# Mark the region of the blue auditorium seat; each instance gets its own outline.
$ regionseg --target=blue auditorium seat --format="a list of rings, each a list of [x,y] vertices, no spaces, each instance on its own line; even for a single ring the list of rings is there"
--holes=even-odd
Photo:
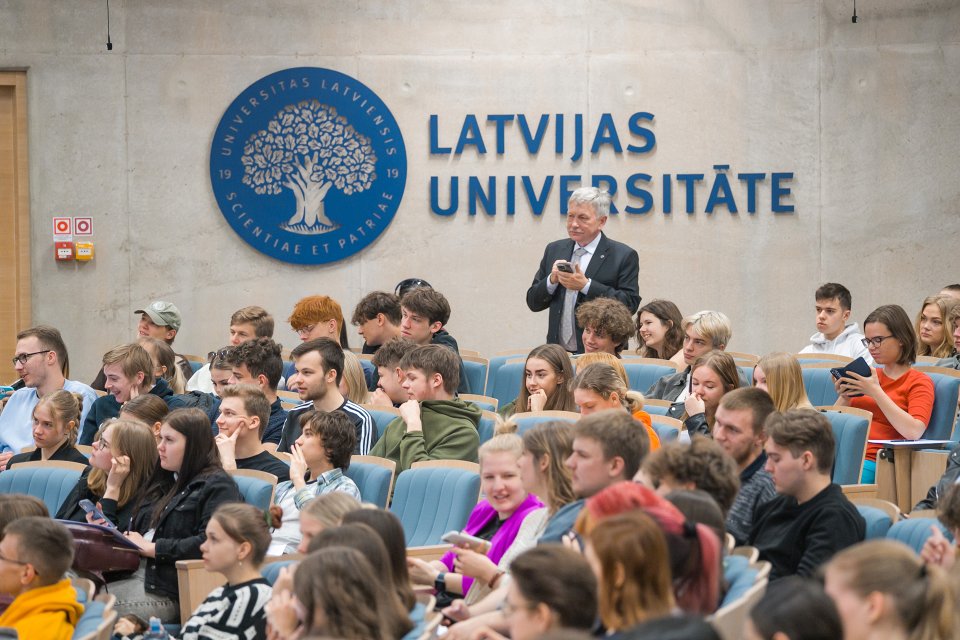
[[[403,526],[408,547],[417,546],[438,545],[442,543],[441,537],[449,531],[463,529],[472,510],[476,506],[479,494],[480,482],[479,474],[464,469],[452,467],[424,467],[405,470],[398,475],[392,503],[390,509],[400,520]]]
[[[45,466],[47,463],[21,463],[0,474],[0,493],[18,493],[30,495],[39,499],[44,503],[51,514],[57,513],[61,504],[77,483],[81,474],[81,470],[56,466]]]
[[[363,502],[374,504],[380,508],[385,509],[388,503],[390,487],[393,480],[394,472],[387,466],[383,466],[367,462],[357,461],[355,457],[344,474],[354,481],[360,491]]]
[[[836,411],[824,411],[823,413],[829,420],[833,429],[836,445],[833,479],[836,484],[847,485],[859,484],[867,437],[868,438],[870,421],[862,416]]]

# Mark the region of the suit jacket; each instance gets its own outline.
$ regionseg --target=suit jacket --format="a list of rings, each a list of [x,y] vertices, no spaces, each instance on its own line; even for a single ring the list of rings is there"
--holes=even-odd
[[[637,312],[641,299],[639,292],[639,260],[637,252],[625,244],[611,240],[602,232],[600,241],[584,275],[591,280],[589,295],[578,294],[576,306],[585,301],[601,297],[615,298],[620,301],[633,313]],[[566,289],[562,285],[558,285],[553,295],[548,294],[547,286],[553,263],[557,260],[570,260],[574,250],[574,241],[569,238],[553,242],[547,245],[537,273],[526,295],[527,304],[531,311],[537,312],[549,308],[549,320],[547,338],[547,343],[559,343],[560,321]],[[583,352],[582,337],[582,327],[576,324],[575,329],[578,353]]]

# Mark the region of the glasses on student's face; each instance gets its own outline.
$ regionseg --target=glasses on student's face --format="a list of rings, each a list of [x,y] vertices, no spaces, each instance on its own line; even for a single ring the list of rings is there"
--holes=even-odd
[[[314,323],[314,324],[306,326],[296,330],[297,334],[302,337],[310,334],[316,327],[318,323]]]
[[[880,336],[872,338],[863,338],[861,341],[864,347],[874,347],[879,348],[884,340],[894,337],[891,335],[886,336]]]
[[[30,563],[17,560],[16,559],[8,558],[0,554],[0,561],[6,562],[22,566],[30,565]],[[38,576],[40,575],[34,567],[34,573]]]
[[[100,450],[110,450],[110,443],[101,435],[93,444]]]
[[[25,365],[28,359],[35,355],[42,354],[52,351],[50,350],[43,350],[35,352],[15,355],[12,359],[12,363],[15,368],[19,362],[20,365]]]

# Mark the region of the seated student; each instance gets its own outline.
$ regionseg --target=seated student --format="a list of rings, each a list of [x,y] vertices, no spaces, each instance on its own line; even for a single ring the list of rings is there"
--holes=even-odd
[[[18,332],[14,361],[14,369],[26,385],[9,396],[0,416],[0,470],[4,467],[10,458],[24,448],[33,444],[32,429],[33,410],[41,397],[62,389],[83,395],[83,407],[80,419],[81,424],[98,396],[89,386],[79,382],[66,379],[64,374],[69,363],[67,350],[59,331],[53,327],[41,325]]]
[[[827,566],[825,573],[825,591],[836,602],[845,638],[872,638],[940,640],[951,640],[957,637],[958,617],[956,610],[956,595],[953,581],[940,567],[927,565],[906,545],[894,540],[870,540],[837,553]]]
[[[161,340],[148,337],[141,337],[137,341],[149,354],[154,365],[154,380],[164,379],[173,394],[182,394],[185,390],[185,378],[175,363],[176,356],[171,347]]]
[[[389,511],[381,509],[357,508],[343,514],[343,525],[359,525],[370,528],[380,539],[386,552],[385,566],[389,565],[393,588],[414,626],[403,639],[415,640],[422,637],[427,617],[430,613],[417,600],[409,574],[404,530],[399,518]]]
[[[295,305],[288,320],[295,333],[305,342],[321,338],[327,338],[337,343],[345,350],[349,349],[347,333],[341,306],[336,300],[324,295],[315,295],[302,298]]]
[[[951,284],[944,287],[939,293],[941,295],[948,295],[960,300],[960,284]]]
[[[243,342],[257,338],[272,338],[275,324],[273,317],[264,309],[258,306],[247,306],[234,312],[231,317],[229,327],[229,345],[234,347]],[[209,362],[202,367],[190,377],[186,385],[187,392],[198,391],[209,394],[216,393],[211,376],[211,367]]]
[[[206,571],[219,573],[226,578],[226,583],[214,589],[194,611],[180,629],[177,637],[209,640],[223,640],[266,637],[266,605],[273,589],[260,572],[270,538],[270,533],[261,511],[252,505],[237,503],[223,503],[215,510],[206,526],[206,538],[200,546]],[[124,639],[135,636],[135,629],[128,619],[117,622],[114,632]]]
[[[283,362],[281,352],[281,346],[268,337],[260,337],[240,343],[230,350],[227,359],[232,367],[232,374],[229,380],[230,385],[245,384],[257,386],[268,401],[270,409],[268,419],[263,425],[262,442],[279,443],[288,412],[283,407],[277,393],[278,386],[282,378]]]
[[[844,637],[842,624],[835,604],[816,580],[792,576],[777,581],[769,586],[766,592],[750,611],[744,631],[745,640],[834,640]]]
[[[583,303],[576,308],[576,325],[583,327],[582,338],[585,353],[604,352],[617,356],[628,346],[629,339],[635,335],[636,331],[632,316],[626,306],[617,299],[601,297]]]
[[[892,439],[919,439],[926,429],[931,416],[934,399],[934,384],[929,376],[911,367],[916,359],[917,337],[904,310],[896,305],[885,305],[869,313],[864,324],[865,335],[864,344],[868,344],[872,359],[883,368],[874,369],[875,374],[865,378],[853,373],[834,382],[838,395],[837,406],[851,406],[869,411],[873,415],[868,434],[869,440]],[[868,442],[861,483],[874,483],[877,453],[882,446]]]
[[[291,355],[297,374],[298,395],[303,402],[288,412],[278,446],[279,452],[290,452],[293,444],[300,435],[301,419],[304,414],[314,410],[322,412],[340,412],[347,416],[355,427],[355,454],[365,455],[370,451],[375,431],[372,418],[366,410],[345,398],[339,390],[344,368],[344,351],[333,339],[319,338],[302,343],[293,349]]]
[[[806,394],[799,362],[793,355],[783,352],[772,352],[760,358],[753,371],[753,386],[766,392],[772,398],[775,410],[781,412],[798,408],[813,408]]]
[[[434,584],[440,601],[450,601],[454,597],[464,597],[466,606],[476,602],[496,587],[506,573],[498,564],[507,551],[516,543],[531,546],[532,540],[517,541],[517,535],[526,517],[532,512],[544,506],[539,499],[525,490],[521,480],[519,463],[522,453],[522,442],[519,436],[512,434],[497,435],[480,447],[481,494],[485,497],[472,511],[462,532],[491,542],[486,555],[464,546],[456,546],[439,560],[428,563],[418,559],[409,560],[411,577],[416,584]]]
[[[364,341],[361,351],[364,354],[373,354],[388,341],[401,336],[401,314],[400,299],[397,295],[381,291],[373,291],[364,296],[356,306],[352,316],[351,323],[357,327],[357,332]]]
[[[65,574],[72,564],[74,552],[73,537],[64,526],[45,517],[30,516],[18,519],[6,525],[0,545],[0,592],[16,597],[0,617],[0,627],[13,627],[21,638],[42,638],[52,640],[71,640],[75,626],[83,612],[83,605],[78,602],[76,591]]]
[[[2,538],[6,526],[15,520],[29,516],[37,516],[49,519],[49,513],[45,505],[40,499],[26,494],[11,493],[9,494],[0,494],[0,538]],[[0,613],[1,615],[15,598],[15,594],[8,594],[0,590]]]
[[[587,499],[609,486],[633,479],[650,449],[650,442],[645,430],[637,428],[636,421],[626,412],[614,410],[600,412],[581,418],[574,426],[573,452],[564,463],[571,472],[572,489],[577,499],[558,510],[549,520],[538,544],[557,543],[571,530]]]
[[[799,353],[824,353],[844,356],[853,359],[862,357],[872,365],[871,355],[862,343],[863,335],[859,331],[857,323],[849,322],[852,306],[852,298],[848,289],[839,283],[826,283],[815,291],[817,333],[813,334],[810,339],[810,344],[801,349]]]
[[[352,422],[341,412],[314,411],[305,416],[302,431],[291,451],[290,480],[277,484],[273,503],[280,507],[279,518],[274,517],[274,528],[269,555],[280,555],[295,552],[300,542],[299,513],[307,503],[318,496],[333,492],[342,492],[360,501],[360,493],[355,483],[343,473],[349,468],[351,455],[354,450],[356,437]]]
[[[279,482],[289,480],[290,467],[263,447],[262,435],[269,416],[270,406],[268,399],[259,388],[248,384],[239,384],[226,387],[222,392],[220,407],[220,415],[217,420],[219,432],[215,440],[223,469],[227,471],[234,469],[247,469],[265,472],[276,476]]]
[[[605,518],[596,523],[588,535],[584,552],[597,579],[598,585],[599,617],[607,634],[616,637],[642,622],[671,615],[675,607],[671,577],[670,556],[664,532],[654,519],[641,510],[632,510]]]
[[[951,296],[938,295],[926,297],[915,320],[915,329],[918,339],[917,356],[930,356],[940,359],[949,357],[954,351],[952,334],[946,329],[949,316],[960,303],[957,299]]]
[[[952,354],[937,361],[936,366],[947,367],[955,369],[960,369],[960,303],[947,315],[948,323],[948,328],[952,341]]]
[[[732,336],[730,322],[726,315],[717,311],[701,311],[683,319],[682,328],[684,333],[683,348],[672,360],[676,361],[679,357],[687,368],[677,373],[665,375],[650,387],[644,395],[648,398],[667,400],[673,402],[683,402],[689,393],[690,388],[691,366],[699,358],[712,350],[723,351]],[[742,380],[740,386],[746,386],[746,381]]]
[[[767,458],[764,446],[766,439],[764,423],[775,410],[772,399],[767,393],[756,387],[748,387],[732,391],[723,397],[717,410],[712,432],[714,440],[736,464],[739,472],[740,488],[726,516],[726,530],[735,538],[737,545],[744,545],[750,533],[756,508],[774,498],[776,493],[772,477],[765,469]]]
[[[684,401],[684,412],[680,417],[684,422],[684,427],[689,434],[709,435],[715,420],[715,413],[720,401],[725,394],[741,386],[740,381],[740,373],[733,358],[722,351],[712,351],[699,357],[691,367],[690,391]]]
[[[358,550],[345,547],[328,547],[308,555],[297,568],[293,582],[293,593],[275,588],[271,600],[267,605],[268,622],[276,638],[318,638],[322,637],[358,639],[398,639],[397,631],[402,625],[395,607],[369,606],[391,599],[387,588],[379,578],[379,570]]]
[[[681,489],[668,492],[664,497],[680,511],[688,521],[698,524],[702,524],[710,528],[719,540],[726,540],[725,517],[723,512],[715,499],[708,492],[698,489]]]
[[[639,309],[636,321],[637,336],[640,343],[636,351],[641,357],[669,360],[681,352],[683,345],[682,315],[674,302],[663,300],[653,300]]]
[[[500,408],[498,412],[502,418],[508,418],[515,413],[550,410],[577,411],[571,387],[574,376],[574,372],[568,352],[557,344],[546,344],[534,348],[528,355],[524,365],[524,378],[517,398]]]
[[[686,489],[698,489],[706,492],[715,500],[725,516],[729,512],[739,489],[738,473],[734,462],[717,443],[704,436],[694,436],[689,443],[675,441],[664,444],[658,451],[653,451],[644,462],[641,474],[659,494],[665,496],[674,491]]]
[[[143,309],[138,309],[133,313],[140,314],[137,331],[137,338],[152,338],[162,341],[171,348],[182,325],[182,317],[178,308],[172,303],[161,301],[155,301]],[[174,359],[175,365],[184,380],[189,380],[193,373],[190,363],[179,354],[175,354]],[[104,374],[101,368],[90,387],[98,391],[106,391]]]
[[[389,458],[397,463],[397,473],[405,471],[414,461],[448,459],[476,462],[479,443],[478,427],[481,411],[476,405],[466,403],[455,397],[459,373],[459,357],[450,349],[437,345],[417,346],[405,355],[399,366],[407,376],[402,385],[410,398],[400,406],[401,416],[388,424],[379,440],[370,451],[370,455]]]
[[[77,483],[62,503],[55,518],[83,522],[97,522],[92,515],[88,516],[86,512],[78,503],[82,500],[89,500],[98,506],[108,521],[122,531],[128,530],[134,507],[156,466],[158,457],[156,442],[151,429],[139,421],[118,418],[109,420],[101,427],[89,459],[90,468],[82,474]]]
[[[548,637],[548,633],[577,630],[585,632],[593,629],[597,614],[597,581],[588,562],[583,555],[559,545],[551,545],[527,550],[516,558],[511,565],[511,579],[503,609],[511,612],[505,624],[510,640],[534,640]],[[475,636],[489,640],[507,640],[490,627],[481,627]]]
[[[614,410],[624,410],[630,414],[633,419],[642,424],[646,431],[650,451],[660,448],[660,441],[656,432],[652,427],[652,422],[648,413],[643,410],[643,397],[639,393],[628,390],[624,379],[611,364],[597,363],[578,367],[578,371],[573,383],[574,400],[582,416],[587,416],[599,411]],[[588,357],[593,354],[585,354],[581,357]]]
[[[300,511],[300,543],[297,548],[297,553],[306,555],[311,541],[313,537],[328,529],[338,527],[347,514],[360,510],[368,511],[362,508],[362,503],[356,498],[346,492],[333,492],[320,495],[308,501]],[[368,509],[374,513],[378,510]]]
[[[459,375],[456,393],[461,394],[471,392],[456,340],[444,329],[450,318],[451,310],[447,299],[440,293],[429,287],[417,287],[405,293],[401,300],[401,334],[419,345],[440,344],[452,350],[457,356]]]
[[[831,474],[834,459],[835,441],[829,419],[813,410],[797,409],[782,413],[772,413],[765,423],[767,463],[766,469],[772,476],[779,496],[757,507],[748,543],[759,550],[761,560],[769,561],[772,565],[771,580],[790,575],[810,576],[836,552],[863,540],[865,535],[865,521],[843,493],[840,486],[832,483]]]
[[[145,617],[156,616],[164,622],[179,622],[179,590],[175,565],[177,560],[197,559],[203,556],[200,547],[206,537],[206,527],[212,515],[222,503],[243,501],[237,485],[222,469],[207,416],[198,408],[172,410],[161,427],[161,441],[158,447],[158,464],[137,502],[127,538],[139,547],[143,559],[140,569],[133,576],[110,583],[110,592],[117,596],[117,609],[120,615],[132,613]]]
[[[377,387],[370,399],[370,404],[388,407],[398,407],[410,398],[402,385],[406,378],[404,371],[400,367],[400,363],[405,355],[417,347],[416,343],[403,337],[397,337],[388,341],[381,346],[372,357],[372,362],[378,373]]]
[[[159,443],[159,431],[163,420],[170,410],[167,404],[157,397],[151,394],[145,394],[132,399],[125,403],[121,409],[118,418],[122,420],[131,420],[141,422],[149,427],[155,436],[157,443]]]
[[[947,490],[937,506],[937,516],[954,540],[948,540],[939,527],[935,525],[931,526],[931,534],[925,542],[920,554],[925,563],[939,566],[950,572],[956,563],[957,545],[960,540],[960,485],[953,483]]]
[[[576,531],[586,539],[590,539],[596,528],[608,520],[633,512],[643,512],[654,519],[665,536],[668,552],[664,555],[669,559],[668,584],[672,581],[673,597],[681,611],[705,615],[713,613],[718,605],[722,577],[721,566],[721,542],[707,525],[687,521],[682,512],[665,498],[646,487],[632,482],[621,482],[604,489],[589,499],[577,522]],[[643,573],[635,574],[639,581],[647,577]]]
[[[209,417],[212,430],[216,430],[215,423],[219,413],[219,393],[234,380],[233,367],[230,356],[234,347],[227,346],[208,354],[208,373],[212,392],[194,390],[187,393],[173,396],[169,399],[168,405],[171,410],[181,408],[197,408],[203,410]]]
[[[107,352],[103,357],[103,367],[108,395],[98,398],[94,403],[84,422],[78,444],[90,445],[99,427],[106,419],[118,416],[123,404],[132,398],[150,392],[169,404],[173,394],[166,382],[162,378],[155,381],[153,363],[147,351],[135,343],[117,347]]]
[[[340,393],[346,398],[357,405],[368,404],[370,393],[367,388],[367,384],[364,369],[361,364],[360,360],[352,351],[344,351],[344,369],[339,388]]]
[[[7,470],[21,462],[48,460],[67,461],[87,465],[89,460],[74,446],[76,441],[83,397],[65,390],[59,390],[41,398],[33,410],[33,435],[36,448],[32,451],[18,454],[12,457],[7,464]]]

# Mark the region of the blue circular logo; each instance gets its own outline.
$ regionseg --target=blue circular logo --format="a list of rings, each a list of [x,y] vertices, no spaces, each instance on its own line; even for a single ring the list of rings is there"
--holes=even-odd
[[[211,182],[220,210],[234,231],[255,249],[278,260],[300,264],[321,264],[337,261],[363,250],[382,234],[393,219],[402,198],[406,181],[406,152],[399,126],[387,106],[374,92],[353,77],[325,68],[299,67],[276,72],[253,83],[235,99],[222,116],[212,142],[210,164]]]

